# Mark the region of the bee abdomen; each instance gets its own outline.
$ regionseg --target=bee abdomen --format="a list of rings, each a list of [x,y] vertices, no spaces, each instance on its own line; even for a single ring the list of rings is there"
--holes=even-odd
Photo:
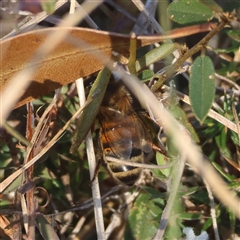
[[[134,185],[141,175],[142,169],[138,167],[127,165],[107,161],[107,162],[108,169],[111,174],[116,181],[122,184],[130,186]],[[132,157],[128,160],[125,160],[135,163],[142,163],[143,161],[143,153],[141,150],[137,149],[133,149],[131,156]],[[107,156],[106,155],[106,160],[107,160]]]
[[[127,171],[116,172],[112,172],[114,173],[113,175],[116,180],[121,183],[129,186],[133,186],[139,178],[141,175],[142,170],[140,168],[136,167],[132,167],[132,169]],[[113,168],[110,169],[113,171]]]

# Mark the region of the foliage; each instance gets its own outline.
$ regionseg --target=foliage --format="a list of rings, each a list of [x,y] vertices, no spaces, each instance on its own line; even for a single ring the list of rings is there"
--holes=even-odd
[[[133,31],[137,35],[144,35],[148,37],[136,38],[112,33],[108,35],[99,31],[81,30],[81,34],[76,30],[69,35],[70,43],[64,40],[49,56],[42,67],[41,60],[34,59],[36,49],[26,46],[29,37],[35,43],[43,43],[46,37],[33,29],[33,34],[23,35],[12,39],[18,48],[8,48],[11,57],[3,58],[1,67],[3,75],[0,84],[1,95],[7,87],[7,80],[14,78],[14,74],[35,66],[35,78],[43,77],[41,81],[33,80],[27,91],[31,93],[31,99],[36,98],[39,88],[46,94],[26,105],[12,110],[0,131],[0,182],[1,203],[0,216],[0,237],[6,239],[20,239],[27,236],[31,239],[96,239],[95,219],[91,188],[93,176],[89,176],[88,156],[84,139],[91,128],[97,160],[103,158],[99,149],[99,125],[96,117],[107,87],[110,73],[103,65],[111,65],[99,53],[98,49],[103,50],[106,58],[114,51],[114,60],[129,68],[134,77],[147,84],[163,105],[173,116],[202,153],[206,162],[211,164],[235,196],[239,196],[240,147],[239,130],[234,123],[239,124],[240,106],[239,102],[240,90],[240,70],[239,19],[240,3],[235,1],[218,5],[217,1],[181,0],[165,4],[160,0],[155,7],[148,9],[151,15],[141,16],[132,1],[106,1],[88,16],[104,31],[129,34]],[[154,135],[152,144],[153,149],[161,151],[148,153],[148,164],[164,165],[169,164],[167,169],[144,170],[138,185],[131,187],[117,185],[107,171],[105,165],[101,166],[98,173],[102,198],[104,222],[108,239],[151,239],[155,237],[162,217],[167,224],[162,229],[163,239],[178,239],[187,235],[187,239],[197,236],[209,235],[209,239],[218,238],[213,228],[216,223],[221,240],[240,237],[240,223],[230,205],[226,206],[220,197],[212,199],[206,175],[189,162],[185,165],[183,153],[176,146],[174,134],[169,134],[163,124],[160,134],[146,119],[149,132]],[[48,29],[63,19],[63,15],[70,10],[68,4],[64,5],[52,15],[53,6],[58,7],[53,2],[41,5],[51,17],[34,23],[37,27],[45,25]],[[21,32],[28,25],[21,26],[20,10],[27,10],[34,13],[41,11],[40,2],[36,0],[37,10],[22,0],[17,19],[11,13],[12,3],[3,7],[8,10],[0,21],[5,27],[7,19],[11,19]],[[158,34],[160,21],[155,23],[163,8],[172,26],[172,31],[166,33],[168,40],[161,38],[152,35],[153,30]],[[80,117],[74,115],[80,106],[74,81],[83,76],[87,101]],[[78,51],[79,42],[83,37],[86,41],[91,33],[91,46]],[[17,170],[26,165],[39,154],[42,156],[20,174]],[[76,27],[88,27],[91,21],[87,18]],[[7,38],[7,27],[2,29],[1,36]],[[49,91],[61,86],[61,91],[56,91],[54,96]],[[146,109],[152,118],[151,106],[147,105]],[[155,143],[159,136],[163,142],[159,145]],[[186,136],[182,136],[182,144],[187,143]],[[21,100],[28,102],[30,98],[23,96]],[[115,69],[118,76],[122,74],[119,69]],[[162,154],[162,148],[167,150],[167,154]],[[50,142],[57,133],[59,134],[55,140]],[[183,93],[189,94],[189,101]],[[210,209],[215,208],[214,215]],[[115,41],[109,40],[110,35]],[[14,96],[7,94],[9,99]],[[18,51],[23,53],[20,57]],[[73,120],[68,122],[73,115]]]

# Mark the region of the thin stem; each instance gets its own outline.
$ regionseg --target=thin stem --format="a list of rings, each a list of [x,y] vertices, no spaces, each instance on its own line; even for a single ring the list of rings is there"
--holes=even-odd
[[[237,125],[225,117],[221,115],[215,111],[211,109],[210,109],[208,113],[208,117],[210,117],[215,120],[222,124],[233,131],[237,133],[238,133],[237,126]],[[178,91],[176,91],[178,97],[184,102],[190,105],[191,105],[190,101],[189,96],[186,95]],[[164,85],[164,88],[170,90],[170,88],[168,86]]]
[[[185,156],[181,156],[179,159],[178,164],[175,165],[172,174],[173,178],[171,187],[170,192],[171,192],[167,202],[167,204],[165,208],[161,217],[160,223],[158,229],[154,238],[154,240],[157,240],[162,239],[163,236],[167,226],[168,222],[171,217],[171,215],[174,203],[178,190],[179,184],[181,181],[181,179],[185,165],[186,161],[186,157]]]
[[[100,190],[99,185],[98,178],[94,178],[96,166],[96,158],[95,156],[93,143],[91,131],[90,129],[86,137],[86,147],[88,160],[90,175],[90,180],[94,179],[92,183],[92,194],[94,207],[95,219],[96,227],[98,238],[99,239],[104,240],[105,238],[105,234],[103,217],[101,199]],[[76,81],[78,92],[80,104],[83,107],[86,101],[85,96],[85,94],[83,80],[82,78]]]
[[[172,77],[176,72],[184,63],[187,59],[199,51],[206,45],[207,45],[208,41],[222,29],[223,29],[228,22],[228,20],[226,19],[222,19],[222,20],[219,25],[218,25],[202,39],[193,47],[189,50],[180,58],[166,70],[166,72],[162,75],[160,80],[157,81],[154,85],[152,89],[155,93],[157,91],[161,88],[162,84],[162,81],[165,81]]]
[[[214,232],[215,238],[216,240],[220,240],[218,229],[216,218],[216,213],[214,199],[211,189],[206,180],[204,180],[210,201],[211,213],[212,220]]]

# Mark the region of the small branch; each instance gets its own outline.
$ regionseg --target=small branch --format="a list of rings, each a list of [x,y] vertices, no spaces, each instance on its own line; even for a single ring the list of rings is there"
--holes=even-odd
[[[35,239],[35,213],[34,194],[34,188],[33,188],[26,192],[27,214],[28,218],[27,229],[27,235],[29,240],[31,239]],[[28,111],[27,118],[26,135],[27,139],[31,140],[34,134],[34,111],[33,104],[28,102],[27,107],[27,113]],[[32,165],[25,173],[25,177],[27,182],[29,181],[33,181],[33,177],[34,177],[33,173],[34,169],[34,165]],[[31,149],[27,158],[24,159],[24,163],[28,162],[35,154],[35,149]],[[36,145],[36,142],[30,142],[34,145]]]
[[[48,12],[43,11],[37,14],[33,14],[29,16],[28,15],[28,19],[30,18],[30,20],[28,20],[25,19],[18,24],[18,29],[15,29],[13,30],[9,33],[0,39],[1,40],[3,40],[11,37],[21,33],[24,32],[30,31],[32,29],[40,22],[47,18],[50,15],[46,13]],[[69,1],[65,0],[60,0],[55,3],[55,10],[56,10],[62,6]]]
[[[216,73],[215,72],[215,76],[221,80],[222,80],[234,86],[239,92],[240,94],[240,86],[236,83],[229,79]]]
[[[162,33],[163,31],[163,30],[160,26],[156,20],[146,9],[143,3],[139,0],[132,0],[132,1],[138,9],[139,11],[143,13],[146,18],[152,26],[157,33]]]
[[[156,82],[152,88],[153,92],[154,92],[158,91],[161,87],[162,85],[162,81],[166,82],[165,81],[173,76],[177,70],[177,69],[181,68],[181,67],[187,59],[199,51],[203,48],[203,46],[207,45],[208,41],[222,29],[226,26],[225,25],[229,22],[227,19],[222,19],[222,20],[218,26],[217,24],[216,28],[213,28],[211,32],[210,32],[201,40],[193,47],[188,51],[180,58],[166,70],[166,71],[161,77],[161,79]]]
[[[112,157],[107,156],[107,161],[115,162],[121,164],[129,166],[144,168],[149,169],[162,169],[171,168],[175,163],[175,161],[171,162],[172,163],[162,165],[160,166],[156,165],[139,163],[123,160]]]
[[[174,202],[175,201],[179,185],[179,184],[181,181],[182,174],[185,166],[186,160],[186,158],[183,154],[178,160],[178,162],[174,167],[172,175],[173,176],[172,183],[170,191],[170,195],[168,199],[167,204],[162,214],[160,222],[158,229],[154,238],[154,240],[157,240],[162,239],[167,226],[169,220],[171,216],[170,217],[173,208]]]
[[[4,192],[4,191],[16,178],[30,167],[42,157],[56,142],[61,136],[68,127],[69,127],[73,120],[77,118],[82,111],[83,111],[84,107],[78,109],[74,115],[71,118],[57,134],[51,139],[47,145],[48,146],[43,147],[41,151],[21,168],[17,170],[12,174],[1,182],[0,185],[0,194]],[[86,106],[91,100],[84,105]]]
[[[210,117],[215,120],[222,124],[233,131],[237,133],[238,133],[236,124],[231,121],[223,116],[214,111],[215,110],[210,109],[208,113],[208,117]],[[177,94],[180,99],[184,102],[190,105],[190,100],[188,96],[178,91],[176,91]],[[168,86],[164,85],[164,88],[170,90],[170,88]]]
[[[86,137],[86,148],[87,152],[88,160],[90,175],[90,180],[95,179],[92,183],[92,193],[94,208],[95,217],[96,229],[98,237],[98,239],[104,240],[105,238],[105,234],[103,217],[101,199],[100,190],[98,180],[98,178],[93,178],[95,174],[96,164],[96,158],[95,156],[93,143],[91,131],[90,129]],[[82,78],[76,81],[80,104],[82,106],[84,105],[86,100],[85,97],[84,85],[83,84],[83,80]]]
[[[214,199],[211,189],[206,180],[204,180],[210,201],[211,213],[212,220],[213,224],[213,228],[215,237],[216,240],[220,240],[218,229],[216,218],[216,213]]]
[[[75,13],[76,1],[77,0],[70,0],[70,7],[69,14],[74,14]]]
[[[9,134],[15,138],[20,142],[23,144],[25,144],[27,147],[30,143],[30,141],[23,136],[21,134],[8,124],[7,120],[6,122],[3,123],[3,127],[6,131]]]

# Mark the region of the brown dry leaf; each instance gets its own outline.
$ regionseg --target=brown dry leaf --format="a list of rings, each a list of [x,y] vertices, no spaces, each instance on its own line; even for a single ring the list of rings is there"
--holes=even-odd
[[[0,92],[16,73],[33,65],[37,66],[37,70],[32,78],[32,82],[30,86],[26,91],[22,92],[22,96],[16,107],[18,107],[28,102],[54,90],[79,78],[87,76],[103,68],[104,63],[108,60],[98,61],[93,55],[97,50],[101,50],[106,56],[110,57],[113,51],[117,52],[127,57],[129,56],[129,48],[130,36],[121,34],[112,33],[84,28],[67,28],[70,31],[68,36],[49,56],[42,60],[40,55],[39,60],[33,63],[30,59],[43,42],[48,34],[54,31],[56,35],[60,32],[66,30],[66,28],[57,28],[49,28],[30,32],[7,39],[0,42],[1,56],[1,62],[5,64],[0,65],[1,78],[0,81]],[[141,36],[137,37],[137,48],[172,38],[175,30],[173,30],[170,36]],[[211,22],[204,25],[197,25],[176,30],[176,34],[187,35],[197,33],[195,32],[209,31],[212,27]],[[90,45],[87,47],[84,43],[78,41],[83,41]],[[55,44],[53,42],[48,44]]]
[[[239,171],[240,171],[240,166],[235,162],[228,158],[224,156],[223,156],[233,167]]]
[[[7,229],[6,227],[10,224],[9,220],[5,217],[6,216],[0,215],[0,237],[2,238],[6,237],[6,235],[12,239],[14,238],[12,238],[13,232],[12,234],[12,229]]]

